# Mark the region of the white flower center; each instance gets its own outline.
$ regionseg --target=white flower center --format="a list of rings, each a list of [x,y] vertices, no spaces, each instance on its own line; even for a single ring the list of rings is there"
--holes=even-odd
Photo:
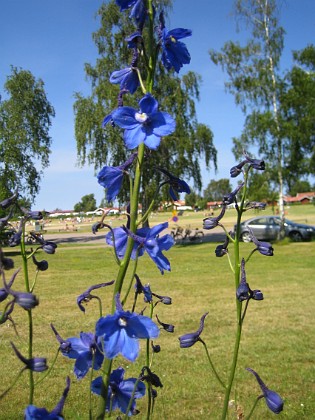
[[[118,322],[119,326],[124,327],[128,326],[127,325],[127,320],[124,318],[119,318]]]
[[[147,121],[148,117],[149,116],[145,113],[136,113],[135,116],[135,118],[138,122],[143,123]]]

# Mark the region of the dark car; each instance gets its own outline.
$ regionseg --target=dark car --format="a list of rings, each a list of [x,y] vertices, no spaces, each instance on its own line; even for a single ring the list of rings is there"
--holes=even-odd
[[[250,230],[252,231],[255,237],[259,240],[277,240],[280,229],[280,216],[261,216],[252,218],[241,223],[240,228],[240,238],[245,242],[251,242],[251,235]],[[315,235],[315,227],[308,225],[298,223],[285,219],[285,236],[294,241],[311,240]],[[234,231],[236,231],[236,226],[234,226]]]

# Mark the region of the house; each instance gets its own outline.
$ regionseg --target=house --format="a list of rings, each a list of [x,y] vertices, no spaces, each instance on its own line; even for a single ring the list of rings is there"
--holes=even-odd
[[[283,199],[286,205],[287,204],[308,204],[314,201],[315,199],[315,192],[305,192],[303,193],[296,193],[298,194],[294,197],[288,196],[284,196]]]

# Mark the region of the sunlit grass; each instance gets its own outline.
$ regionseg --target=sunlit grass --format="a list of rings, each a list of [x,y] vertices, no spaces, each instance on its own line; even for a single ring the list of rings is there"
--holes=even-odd
[[[161,352],[155,355],[153,369],[160,377],[164,387],[158,390],[155,411],[155,419],[219,419],[223,393],[208,367],[203,347],[198,343],[190,349],[180,349],[178,339],[180,335],[197,330],[201,315],[208,311],[203,337],[207,344],[217,369],[223,378],[227,379],[233,346],[235,323],[234,281],[226,259],[214,257],[215,243],[185,246],[175,246],[166,253],[171,262],[172,272],[162,276],[152,261],[146,256],[141,258],[137,272],[143,283],[150,283],[152,290],[158,294],[171,296],[174,303],[170,306],[157,305],[156,311],[161,321],[175,325],[175,334],[170,334],[162,331],[157,343],[161,344]],[[233,392],[232,398],[247,414],[260,391],[254,377],[244,369],[248,366],[258,371],[270,389],[278,391],[285,401],[285,410],[278,418],[299,419],[312,419],[315,411],[313,398],[314,388],[314,367],[313,360],[315,344],[314,333],[314,261],[315,243],[288,243],[275,245],[275,257],[264,257],[256,253],[247,265],[247,279],[252,289],[261,289],[265,297],[264,301],[250,303],[244,330],[237,376],[237,388]],[[63,338],[78,335],[80,331],[92,331],[99,314],[96,300],[87,305],[85,315],[77,308],[76,297],[92,284],[113,280],[117,269],[110,248],[101,246],[97,248],[59,246],[55,255],[50,256],[43,253],[39,256],[49,260],[50,269],[40,275],[36,291],[41,303],[33,312],[35,327],[34,355],[47,357],[50,365],[59,346],[48,324],[53,323]],[[87,378],[77,382],[72,372],[74,362],[59,355],[56,366],[51,375],[36,388],[34,404],[52,409],[59,399],[65,384],[65,375],[70,375],[72,382],[70,393],[64,411],[65,419],[86,419],[88,415],[88,402]],[[0,326],[1,366],[0,393],[5,389],[21,367],[8,342],[13,341],[24,355],[27,351],[26,312],[16,307],[13,314],[19,334],[17,338],[10,323]],[[23,417],[23,410],[27,404],[27,374],[23,374],[16,387],[1,402],[0,419],[14,420]],[[128,370],[126,376],[138,374],[144,362],[143,352],[133,366],[121,358],[115,362],[115,366],[121,365]],[[96,293],[102,298],[104,315],[110,310],[111,288],[103,288]],[[253,419],[270,419],[274,417],[261,400]],[[23,289],[23,277],[20,272],[14,285],[15,290]],[[145,400],[137,404],[141,412],[137,418],[145,419]],[[247,256],[253,244],[242,244],[242,255]],[[146,306],[141,297],[137,308],[140,312]],[[17,268],[20,258],[13,254]],[[231,407],[230,418],[236,418]],[[5,272],[8,279],[11,273]],[[97,404],[96,396],[93,401]]]

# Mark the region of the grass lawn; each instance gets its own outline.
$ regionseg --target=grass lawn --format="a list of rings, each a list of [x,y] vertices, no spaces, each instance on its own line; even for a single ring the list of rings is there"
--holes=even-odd
[[[154,293],[173,297],[172,306],[158,305],[156,311],[161,321],[175,325],[175,334],[162,331],[156,343],[161,345],[161,352],[155,355],[152,370],[159,375],[164,387],[158,390],[154,419],[219,419],[223,393],[208,367],[203,347],[200,343],[188,349],[179,349],[179,335],[197,330],[201,315],[209,311],[202,337],[207,344],[216,367],[223,379],[227,378],[232,353],[236,318],[233,279],[226,257],[216,258],[214,254],[215,243],[172,247],[166,254],[171,263],[172,271],[162,276],[152,261],[145,255],[140,259],[137,272],[144,284],[149,282]],[[265,300],[250,303],[244,327],[237,376],[237,385],[232,395],[241,412],[248,413],[260,390],[255,379],[244,367],[250,367],[256,370],[268,386],[279,393],[285,401],[284,411],[277,418],[298,419],[313,419],[315,410],[314,397],[314,297],[315,241],[302,243],[286,242],[274,245],[275,257],[265,257],[255,253],[246,267],[247,279],[252,289],[262,289]],[[81,246],[73,247],[59,246],[55,255],[38,255],[37,259],[44,258],[50,262],[49,271],[41,273],[35,291],[41,303],[33,312],[35,330],[34,341],[34,356],[46,356],[50,365],[56,353],[58,344],[49,326],[51,321],[63,338],[77,336],[80,331],[92,331],[99,314],[96,301],[89,302],[84,315],[77,307],[75,298],[91,285],[114,279],[117,269],[110,248],[102,246],[95,248]],[[50,376],[38,385],[35,392],[35,405],[51,410],[59,399],[65,384],[65,375],[70,375],[72,382],[64,413],[65,419],[88,419],[88,377],[78,382],[72,373],[73,361],[60,356]],[[12,315],[19,334],[17,338],[11,323],[6,323],[0,327],[0,358],[1,370],[0,393],[7,388],[21,367],[10,346],[10,340],[14,342],[23,355],[27,353],[26,311],[16,307]],[[27,382],[29,377],[25,371],[14,389],[1,400],[0,419],[6,420],[23,418],[23,410],[28,404]],[[127,370],[126,377],[137,375],[145,362],[143,351],[134,365],[121,358],[115,360],[115,367],[121,365]],[[275,418],[261,399],[253,417],[258,420]],[[110,309],[111,288],[104,288],[96,292],[102,299],[104,315]],[[14,290],[23,290],[23,276],[20,272],[14,284]],[[137,406],[141,411],[137,418],[145,419],[145,401],[139,401]],[[252,248],[252,244],[242,244],[242,254],[246,257]],[[16,267],[20,266],[19,256],[11,249],[5,249],[16,260]],[[146,305],[141,298],[136,310],[141,311]],[[232,405],[229,418],[237,418]],[[194,217],[199,217],[198,213],[186,218],[191,224]],[[7,281],[13,272],[6,272]],[[97,396],[92,400],[97,406]],[[132,305],[129,300],[126,310]],[[292,219],[301,217],[297,214]]]

